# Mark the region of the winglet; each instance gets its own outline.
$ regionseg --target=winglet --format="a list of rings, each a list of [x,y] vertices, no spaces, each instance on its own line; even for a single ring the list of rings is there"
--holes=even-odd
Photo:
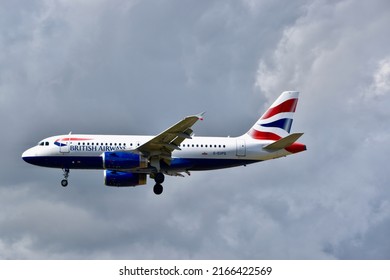
[[[203,117],[206,112],[203,112],[194,116],[198,117],[199,120],[203,120],[204,118]]]

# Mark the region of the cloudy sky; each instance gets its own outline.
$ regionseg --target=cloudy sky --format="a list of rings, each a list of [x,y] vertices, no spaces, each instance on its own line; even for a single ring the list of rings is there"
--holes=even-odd
[[[388,0],[358,1],[276,1],[272,0],[192,1],[175,0],[159,1],[102,0],[78,1],[52,0],[0,0],[0,124],[2,129],[0,179],[0,259],[390,259],[390,175],[388,161],[390,150],[390,35],[390,5]],[[152,190],[153,182],[137,188],[109,188],[104,186],[102,171],[72,171],[68,188],[60,188],[61,170],[40,168],[21,161],[21,153],[45,137],[65,133],[136,134],[157,134],[185,116],[207,111],[205,119],[194,127],[197,135],[236,136],[244,133],[283,90],[299,90],[301,94],[292,131],[305,133],[301,140],[308,145],[308,151],[290,157],[233,169],[195,173],[186,178],[166,178],[164,194],[156,197]]]

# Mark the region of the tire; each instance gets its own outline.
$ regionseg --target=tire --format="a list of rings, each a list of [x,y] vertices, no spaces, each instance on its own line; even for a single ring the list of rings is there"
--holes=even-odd
[[[164,182],[165,178],[164,174],[162,173],[157,173],[155,176],[154,181],[155,179],[156,184],[162,184]]]
[[[65,179],[64,178],[61,182],[62,187],[67,187],[68,183],[69,182]]]
[[[156,184],[153,189],[154,193],[157,195],[158,195],[162,194],[163,190],[163,186],[159,184]]]

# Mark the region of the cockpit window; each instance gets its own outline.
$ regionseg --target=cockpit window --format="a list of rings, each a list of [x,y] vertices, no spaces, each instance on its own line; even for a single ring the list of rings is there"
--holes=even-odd
[[[45,142],[45,146],[49,146],[49,142]]]
[[[44,146],[44,142],[40,142],[39,145],[40,146]]]

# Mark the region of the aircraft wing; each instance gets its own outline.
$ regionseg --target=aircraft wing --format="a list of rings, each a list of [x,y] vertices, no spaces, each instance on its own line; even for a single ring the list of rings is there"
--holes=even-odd
[[[172,152],[175,150],[180,150],[179,145],[186,139],[190,139],[193,132],[191,128],[198,120],[202,119],[203,113],[197,115],[189,116],[185,118],[140,146],[137,149],[145,156],[149,158],[153,157],[166,160],[169,165],[171,157]]]

